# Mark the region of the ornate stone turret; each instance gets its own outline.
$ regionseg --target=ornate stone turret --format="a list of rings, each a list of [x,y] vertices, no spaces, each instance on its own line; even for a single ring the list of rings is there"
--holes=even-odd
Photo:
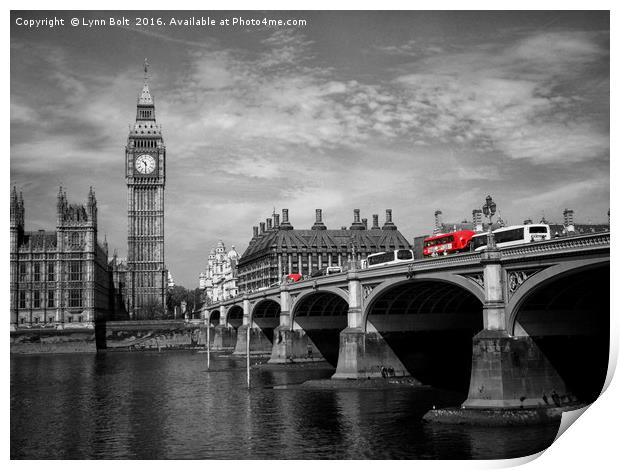
[[[273,216],[274,224],[274,228],[275,230],[279,230],[280,228],[280,215],[274,212]]]
[[[11,245],[11,251],[16,252],[24,234],[25,218],[23,197],[21,191],[18,197],[15,186],[13,188],[11,193],[10,208],[10,223],[11,237],[10,241]]]
[[[386,219],[384,224],[382,228],[384,230],[397,230],[397,228],[395,225],[392,221],[392,210],[390,209],[386,209]]]
[[[322,209],[316,209],[315,212],[315,222],[313,226],[310,228],[313,230],[326,230],[327,228],[324,224],[322,220]]]
[[[94,226],[98,225],[97,224],[97,203],[95,194],[91,185],[89,191],[86,209],[87,209],[87,213],[89,220],[91,220]]]

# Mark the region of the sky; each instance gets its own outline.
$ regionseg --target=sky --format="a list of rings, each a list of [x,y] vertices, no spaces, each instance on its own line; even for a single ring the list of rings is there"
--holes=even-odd
[[[310,228],[317,207],[329,229],[352,224],[354,207],[370,220],[376,212],[383,224],[386,208],[392,209],[394,222],[408,240],[432,232],[434,212],[440,208],[445,222],[471,220],[472,209],[481,207],[487,194],[492,195],[504,220],[515,225],[528,218],[562,222],[563,208],[574,209],[576,222],[606,222],[610,196],[609,121],[609,14],[605,12],[222,12],[11,12],[11,128],[10,181],[24,194],[27,230],[55,228],[55,197],[61,184],[71,203],[85,203],[89,186],[96,191],[99,210],[99,238],[124,257],[127,249],[127,195],[124,177],[124,148],[143,81],[143,59],[148,58],[152,92],[167,151],[165,214],[166,265],[178,284],[195,288],[211,248],[220,240],[243,253],[251,237],[253,226],[285,207],[295,228]],[[171,18],[185,18],[304,19],[306,26],[176,26],[168,24]],[[104,19],[123,17],[161,17],[165,26],[69,26],[69,18]],[[16,18],[41,19],[55,16],[65,19],[65,26],[30,28],[16,25]]]

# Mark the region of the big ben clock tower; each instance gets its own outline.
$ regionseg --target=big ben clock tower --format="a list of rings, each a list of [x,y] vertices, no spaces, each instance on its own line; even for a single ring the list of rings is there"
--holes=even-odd
[[[167,277],[164,260],[164,198],[165,176],[165,148],[160,126],[156,123],[154,101],[151,95],[148,80],[148,64],[145,58],[144,69],[144,85],[138,98],[135,124],[131,125],[126,148],[125,165],[125,174],[128,192],[128,218],[127,291],[130,318],[135,319],[150,318],[157,310],[165,308],[165,301]]]

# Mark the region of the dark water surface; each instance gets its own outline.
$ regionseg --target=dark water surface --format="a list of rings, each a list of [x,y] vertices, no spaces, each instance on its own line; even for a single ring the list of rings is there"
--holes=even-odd
[[[282,371],[252,370],[252,390],[246,389],[245,358],[212,357],[211,372],[206,371],[206,355],[187,351],[158,353],[124,353],[22,356],[11,356],[11,458],[16,459],[307,459],[469,459],[510,458],[532,454],[549,446],[557,433],[557,426],[488,428],[423,424],[420,418],[434,404],[438,406],[457,405],[463,397],[430,389],[342,390],[274,389],[269,386],[330,377],[332,371],[303,369]]]

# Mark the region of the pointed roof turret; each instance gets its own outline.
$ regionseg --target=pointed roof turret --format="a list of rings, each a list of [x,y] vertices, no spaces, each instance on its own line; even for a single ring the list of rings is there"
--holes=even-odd
[[[145,57],[144,64],[144,83],[143,88],[138,100],[138,105],[154,105],[154,102],[150,92],[148,81],[148,69],[149,65],[147,60]]]

